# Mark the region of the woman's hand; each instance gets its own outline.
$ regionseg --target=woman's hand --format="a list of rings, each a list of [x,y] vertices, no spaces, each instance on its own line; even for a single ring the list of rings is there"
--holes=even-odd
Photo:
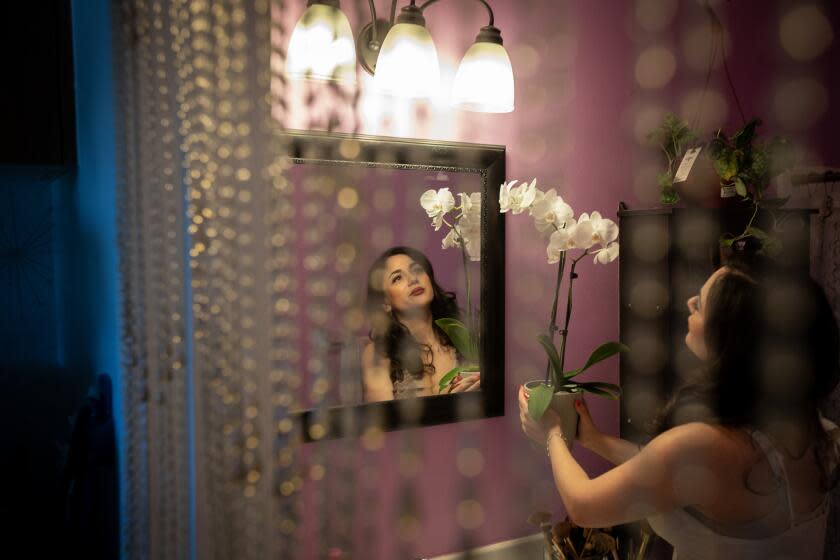
[[[575,409],[579,417],[577,432],[577,440],[585,447],[590,448],[602,433],[595,425],[592,419],[586,401],[582,395],[575,400]]]
[[[455,393],[471,391],[478,391],[480,388],[480,373],[477,373],[463,376],[457,375],[450,383],[450,393]]]
[[[520,385],[519,394],[520,422],[523,432],[534,442],[542,446],[546,446],[546,439],[550,430],[555,429],[560,432],[560,416],[552,409],[548,407],[539,421],[534,420],[530,415],[528,411],[528,400],[529,396],[525,391],[524,387]],[[564,437],[562,433],[559,434]]]

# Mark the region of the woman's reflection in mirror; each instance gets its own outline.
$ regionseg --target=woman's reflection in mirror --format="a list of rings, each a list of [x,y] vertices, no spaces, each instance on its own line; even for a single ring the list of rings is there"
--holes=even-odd
[[[362,351],[362,381],[365,402],[381,401],[438,394],[439,380],[458,364],[460,354],[447,336],[434,322],[441,318],[459,318],[460,313],[454,293],[445,291],[436,282],[433,269],[429,260],[423,253],[410,247],[399,246],[388,249],[373,262],[368,274],[366,310],[370,326],[370,341]],[[454,378],[444,392],[476,391],[481,387],[478,374]]]

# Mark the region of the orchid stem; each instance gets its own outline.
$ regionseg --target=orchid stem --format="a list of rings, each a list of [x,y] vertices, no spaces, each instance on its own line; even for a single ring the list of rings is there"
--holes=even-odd
[[[558,329],[556,322],[557,310],[559,299],[559,293],[564,272],[566,255],[566,250],[560,253],[560,259],[558,265],[558,272],[554,295],[550,320],[550,323],[548,327],[548,334],[553,345],[554,338],[554,334]],[[548,360],[545,377],[545,383],[548,384],[550,379],[551,365],[551,361]],[[565,334],[560,335],[563,336],[565,340]]]
[[[471,296],[471,287],[466,246],[464,239],[460,232],[457,228],[454,228],[460,243],[465,276],[467,307],[467,312],[468,330],[471,340],[475,332],[474,327],[473,310]]]
[[[572,293],[573,283],[576,278],[575,268],[578,262],[589,253],[588,248],[581,256],[573,260],[570,272],[565,321],[563,330],[561,334],[560,363],[561,371],[558,375],[562,375],[564,369],[566,345],[570,320],[572,312],[572,306],[573,302]]]

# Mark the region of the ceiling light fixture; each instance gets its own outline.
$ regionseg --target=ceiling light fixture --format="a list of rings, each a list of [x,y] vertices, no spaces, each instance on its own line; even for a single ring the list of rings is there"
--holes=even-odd
[[[390,20],[377,19],[374,0],[368,0],[372,20],[359,31],[354,50],[362,67],[374,77],[374,89],[383,93],[409,98],[432,97],[440,88],[440,72],[435,45],[425,25],[424,10],[440,0],[429,0],[418,6],[411,0],[395,20],[396,0],[392,0]],[[340,10],[338,0],[309,0],[308,6],[294,30],[288,52],[287,74],[291,76],[354,82],[356,56],[351,55],[347,37],[352,37],[346,17]],[[454,81],[451,100],[454,106],[467,110],[494,113],[512,112],[514,108],[514,82],[510,59],[504,48],[500,30],[495,27],[492,9],[485,0],[478,0],[489,12],[489,24],[482,28],[460,64]],[[302,38],[296,43],[300,28]]]
[[[309,0],[307,7],[296,24],[289,43],[286,61],[286,74],[291,78],[356,83],[356,61],[355,48],[352,31],[347,17],[340,9],[338,0]]]

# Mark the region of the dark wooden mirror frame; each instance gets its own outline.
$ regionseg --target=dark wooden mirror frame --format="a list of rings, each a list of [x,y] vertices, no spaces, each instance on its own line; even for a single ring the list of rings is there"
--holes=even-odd
[[[390,401],[304,410],[294,414],[303,441],[359,435],[371,427],[385,431],[499,416],[504,415],[504,350],[505,240],[504,215],[499,213],[499,188],[505,177],[505,146],[303,131],[285,131],[284,139],[294,164],[357,166],[476,173],[480,174],[482,186],[482,227],[480,311],[481,315],[481,391],[432,396],[415,399]],[[341,154],[353,154],[352,159]]]

